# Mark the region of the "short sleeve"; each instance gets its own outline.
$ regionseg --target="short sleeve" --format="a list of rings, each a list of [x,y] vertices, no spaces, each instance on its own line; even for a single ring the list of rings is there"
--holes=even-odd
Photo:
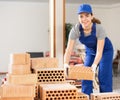
[[[79,23],[75,25],[74,25],[71,30],[69,35],[69,39],[76,40],[78,37],[79,39],[80,34],[79,27],[80,24]]]
[[[106,35],[105,29],[100,25],[102,24],[96,24],[96,35],[98,39],[103,39],[107,36]]]

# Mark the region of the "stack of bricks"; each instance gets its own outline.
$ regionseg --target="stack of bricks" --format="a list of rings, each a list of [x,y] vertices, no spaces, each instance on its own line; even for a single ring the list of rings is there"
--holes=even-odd
[[[11,54],[10,57],[10,63],[8,69],[8,73],[11,74],[17,75],[30,74],[31,73],[30,68],[30,55],[26,53],[14,53],[16,54]]]
[[[38,79],[37,81],[39,85],[40,91],[40,100],[77,100],[79,96],[78,95],[77,88],[73,85],[70,84],[66,82],[65,77],[65,73],[64,68],[59,68],[58,65],[58,60],[55,58],[32,58],[31,60],[31,64],[35,74],[36,72],[37,74]],[[82,99],[85,100],[87,99]]]
[[[58,62],[57,58],[44,57],[42,58],[31,58],[31,65],[33,66],[31,66],[33,70],[33,72],[37,74],[37,84],[39,84],[39,90],[40,92],[39,91],[40,100],[78,100],[78,89],[74,86],[76,85],[72,85],[65,80],[65,72],[64,68],[62,68],[58,67]],[[87,99],[82,99],[85,100]]]
[[[105,93],[92,93],[91,96],[91,100],[120,100],[120,93],[111,92],[107,92]]]
[[[34,99],[36,96],[35,92],[37,91],[36,85],[37,81],[37,75],[32,73],[31,74],[30,63],[30,55],[26,53],[15,53],[10,56],[10,62],[8,70],[8,74],[6,75],[7,79],[7,82],[0,87],[1,95],[2,100],[34,100]]]

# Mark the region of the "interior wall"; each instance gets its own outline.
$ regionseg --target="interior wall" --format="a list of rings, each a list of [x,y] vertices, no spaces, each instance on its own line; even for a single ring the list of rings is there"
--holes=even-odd
[[[108,36],[111,40],[113,44],[115,52],[118,49],[120,49],[119,41],[120,37],[120,30],[119,25],[120,27],[120,22],[119,17],[120,19],[120,4],[114,4],[112,5],[92,5],[93,9],[93,13],[95,17],[101,20],[102,24],[102,25],[105,29]],[[72,23],[73,25],[77,23],[78,21],[77,10],[79,6],[79,4],[66,4],[66,23]]]
[[[48,33],[49,25],[49,5],[48,3],[34,2],[26,2],[4,1],[0,1],[0,35],[1,33],[0,42],[0,71],[7,71],[7,70],[9,63],[10,58],[9,54],[16,52],[36,51],[48,51],[49,49],[49,31]],[[120,49],[119,41],[120,33],[119,27],[120,25],[120,19],[119,21],[120,15],[120,4],[118,4],[116,5],[105,6],[99,5],[92,5],[95,16],[101,20],[102,22],[102,24],[105,28],[108,35],[112,41],[115,49]],[[66,22],[69,22],[74,24],[78,22],[77,15],[77,9],[79,5],[80,4],[66,4]]]
[[[49,25],[49,5],[48,3],[32,2],[24,2],[6,1],[4,2],[0,1],[0,35],[1,33],[0,40],[0,72],[5,71],[7,71],[10,59],[10,56],[8,56],[12,53],[27,52],[41,52],[41,51],[45,52],[49,50],[49,35],[48,31]]]

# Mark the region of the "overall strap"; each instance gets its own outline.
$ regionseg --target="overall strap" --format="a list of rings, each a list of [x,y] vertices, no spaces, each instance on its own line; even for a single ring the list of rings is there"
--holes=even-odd
[[[92,32],[90,32],[94,35],[96,35],[96,23],[93,23],[92,30]]]

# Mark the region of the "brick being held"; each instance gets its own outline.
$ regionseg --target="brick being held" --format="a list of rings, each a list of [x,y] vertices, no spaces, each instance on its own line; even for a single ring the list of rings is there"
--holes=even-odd
[[[70,68],[68,70],[68,79],[71,78],[71,79],[75,79],[82,80],[82,79],[87,80],[94,80],[94,74],[91,68],[92,67],[78,66],[70,66]]]

